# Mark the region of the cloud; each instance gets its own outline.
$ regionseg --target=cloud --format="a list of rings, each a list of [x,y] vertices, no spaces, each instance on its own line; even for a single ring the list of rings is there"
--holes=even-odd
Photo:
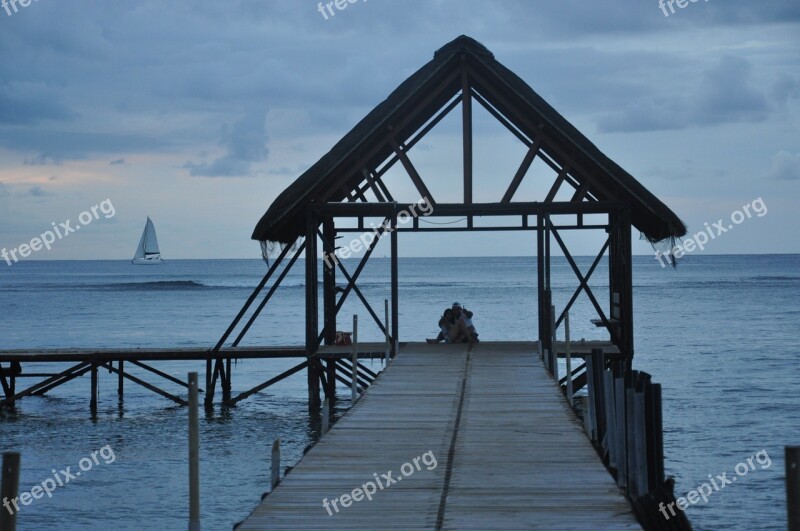
[[[46,191],[38,185],[34,185],[29,188],[23,195],[34,197],[43,197],[53,195],[52,193]]]
[[[63,130],[28,128],[21,129],[8,127],[4,128],[0,127],[0,145],[8,149],[24,152],[36,152],[34,156],[25,159],[25,165],[37,165],[60,164],[66,160],[86,160],[92,155],[100,153],[139,152],[160,152],[171,148],[170,138],[156,138],[150,135],[137,133]]]
[[[125,158],[118,158],[120,159],[116,159],[109,162],[109,165],[128,165]]]
[[[792,99],[796,99],[800,98],[800,79],[787,73],[782,73],[773,86],[772,91],[772,96],[778,105],[784,106]]]
[[[280,167],[276,168],[272,168],[267,170],[267,174],[271,175],[282,176],[298,176],[305,172],[309,167],[309,166],[305,164],[301,164],[293,168],[285,166]]]
[[[698,85],[684,94],[656,94],[641,96],[628,103],[619,113],[607,113],[598,120],[598,128],[605,132],[635,132],[684,129],[694,126],[708,126],[741,122],[762,122],[770,115],[771,109],[767,96],[753,86],[753,69],[751,63],[742,57],[723,56],[717,64],[703,72]]]
[[[17,95],[13,93],[26,89],[23,87],[11,86],[4,84],[0,89],[0,124],[19,125],[34,125],[43,121],[68,120],[74,119],[77,115],[64,105],[55,101],[50,97],[39,97],[27,95]]]
[[[800,153],[793,153],[782,150],[773,156],[772,166],[768,176],[773,179],[786,180],[800,180]]]
[[[226,148],[226,153],[210,163],[200,163],[188,162],[183,166],[189,169],[192,176],[209,177],[224,177],[247,176],[253,175],[252,164],[267,160],[268,154],[266,128],[265,122],[266,116],[266,110],[246,112],[242,118],[231,126],[223,126],[221,133],[222,138],[219,144]]]

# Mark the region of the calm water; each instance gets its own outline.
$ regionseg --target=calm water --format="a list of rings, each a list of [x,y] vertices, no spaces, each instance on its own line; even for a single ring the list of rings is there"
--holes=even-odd
[[[696,529],[785,529],[782,447],[800,443],[800,374],[797,321],[800,317],[800,255],[781,256],[693,256],[676,270],[663,269],[649,257],[637,257],[634,264],[637,368],[651,373],[664,387],[664,418],[667,473],[676,477],[678,494],[694,489],[711,475],[732,474],[736,465],[762,449],[772,458],[770,468],[758,468],[687,511]],[[109,444],[116,460],[107,464],[102,457],[90,471],[21,510],[18,529],[185,529],[187,518],[186,410],[128,382],[123,403],[116,398],[116,376],[101,372],[99,414],[90,418],[88,375],[53,391],[45,398],[22,399],[15,413],[0,414],[0,451],[21,451],[23,462],[21,490],[28,490],[70,465],[75,473],[82,458]],[[265,270],[265,263],[255,260],[171,261],[159,267],[133,267],[127,262],[24,262],[0,269],[0,348],[194,346],[213,346]],[[255,507],[268,484],[268,448],[274,438],[281,437],[286,464],[294,463],[317,434],[318,421],[306,413],[305,375],[301,373],[227,411],[219,409],[201,419],[201,464],[203,528],[228,530]],[[401,259],[401,340],[417,340],[435,335],[437,315],[456,299],[475,311],[475,322],[483,340],[533,340],[536,332],[535,260],[531,258]],[[301,261],[247,337],[248,344],[301,344],[304,314]],[[234,366],[233,391],[248,389],[290,366],[287,361],[244,361]],[[388,294],[389,260],[375,258],[362,275],[361,289],[379,313]],[[553,267],[554,303],[562,308],[577,284],[567,262],[556,260]],[[573,338],[603,338],[588,321],[595,316],[585,295],[571,314]],[[340,328],[348,329],[352,313],[359,313],[361,340],[380,339],[378,328],[368,326],[368,315],[354,296],[342,309]],[[203,373],[204,363],[161,363],[160,368],[181,378],[191,369]],[[607,306],[607,282],[600,267],[592,285],[602,305]],[[585,271],[592,259],[577,260]],[[27,372],[53,369],[30,365]]]

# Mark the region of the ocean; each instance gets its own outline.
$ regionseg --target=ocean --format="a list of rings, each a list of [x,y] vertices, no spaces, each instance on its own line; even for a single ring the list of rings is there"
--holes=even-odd
[[[686,510],[695,529],[786,529],[783,446],[800,444],[800,377],[798,327],[800,316],[800,255],[695,256],[683,260],[677,269],[663,268],[650,256],[634,257],[635,366],[663,385],[666,473],[676,478],[676,495],[682,495],[721,474],[738,479]],[[101,372],[98,414],[92,419],[89,410],[89,376],[79,378],[40,397],[21,399],[15,412],[0,412],[0,450],[22,452],[21,491],[30,489],[70,466],[73,473],[96,451],[91,469],[20,510],[18,530],[186,529],[188,517],[187,410],[127,381],[124,400],[118,401],[115,375]],[[0,348],[214,346],[267,268],[260,260],[175,260],[156,267],[134,267],[127,261],[28,261],[0,268]],[[201,504],[203,529],[226,530],[245,518],[268,489],[270,444],[279,436],[285,465],[293,465],[317,435],[320,419],[308,416],[304,373],[300,373],[231,408],[201,415]],[[473,319],[483,341],[536,339],[536,269],[534,257],[495,258],[409,258],[400,260],[400,340],[417,342],[436,335],[436,322],[443,309],[457,300],[475,313]],[[301,345],[304,337],[303,261],[298,262],[242,345]],[[293,365],[291,359],[236,362],[233,372],[233,392],[246,390]],[[389,259],[373,258],[358,285],[382,317],[384,299],[389,297]],[[579,284],[564,258],[553,258],[552,275],[555,307],[562,308]],[[354,294],[340,313],[339,329],[350,330],[353,313],[359,315],[361,341],[383,338]],[[585,294],[570,314],[573,339],[605,339],[589,321],[596,316]],[[204,362],[155,363],[156,368],[185,379],[187,371],[198,371],[203,384]],[[608,277],[602,264],[590,283],[602,305],[607,308]],[[747,474],[736,476],[736,466],[761,452]],[[24,365],[25,372],[51,372],[54,366]],[[577,257],[578,264],[585,272],[593,258]],[[134,374],[160,384],[152,375],[139,371]],[[343,261],[352,272],[356,261]]]

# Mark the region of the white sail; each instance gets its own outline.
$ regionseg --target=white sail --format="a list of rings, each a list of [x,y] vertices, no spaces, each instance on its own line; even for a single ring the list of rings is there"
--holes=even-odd
[[[152,264],[161,263],[161,259],[154,225],[148,216],[147,221],[134,257],[132,261],[133,264]]]

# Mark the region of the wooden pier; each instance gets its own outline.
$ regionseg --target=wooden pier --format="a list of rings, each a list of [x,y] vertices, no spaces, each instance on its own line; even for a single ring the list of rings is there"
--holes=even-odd
[[[346,385],[351,385],[352,366],[350,349],[333,346],[325,347],[310,357],[303,346],[253,346],[206,349],[193,347],[173,348],[133,348],[99,349],[85,348],[0,350],[0,407],[13,407],[18,400],[31,396],[41,396],[62,385],[88,374],[91,380],[90,409],[96,412],[98,395],[98,371],[105,370],[118,376],[117,395],[122,398],[126,380],[149,390],[177,404],[187,405],[184,395],[189,384],[152,366],[152,362],[177,361],[206,361],[205,406],[212,407],[218,376],[222,390],[222,404],[231,406],[307,368],[309,364],[325,362],[333,369],[327,374]],[[232,390],[231,361],[244,359],[297,359],[297,365],[252,388],[234,396]],[[385,344],[363,344],[359,359],[386,356]],[[357,385],[365,389],[377,375],[358,362]],[[158,382],[178,386],[178,391],[168,391],[131,373],[131,367],[152,377]],[[68,368],[59,367],[58,372],[32,372],[28,369],[31,364],[41,367],[56,364],[70,364]],[[18,379],[34,380],[22,389],[17,389]]]
[[[640,529],[633,511],[591,444],[555,381],[543,366],[534,343],[483,343],[475,345],[429,345],[409,343],[348,413],[316,444],[238,529],[244,531],[275,529],[363,529],[373,527],[388,529]],[[423,466],[399,482],[373,494],[372,502],[364,499],[329,515],[322,500],[334,500],[391,470],[394,478],[401,476],[400,466],[429,451],[436,457],[436,468]]]

